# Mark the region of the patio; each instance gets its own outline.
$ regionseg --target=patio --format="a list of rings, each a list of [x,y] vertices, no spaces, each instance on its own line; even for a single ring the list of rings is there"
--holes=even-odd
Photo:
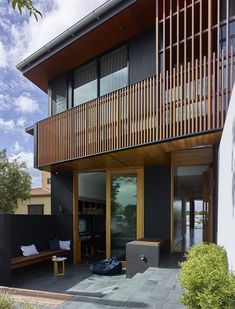
[[[144,274],[138,274],[131,279],[126,279],[125,270],[121,275],[115,276],[100,276],[94,275],[90,272],[88,264],[78,265],[67,263],[64,277],[53,277],[53,264],[48,264],[40,265],[36,267],[30,267],[13,272],[12,281],[12,287],[19,288],[67,294],[72,295],[65,302],[59,305],[59,308],[140,308],[185,308],[177,303],[181,291],[176,277],[179,272],[177,262],[183,257],[180,255],[169,255],[162,258],[161,268],[149,268]],[[46,308],[55,308],[56,306],[46,306]]]

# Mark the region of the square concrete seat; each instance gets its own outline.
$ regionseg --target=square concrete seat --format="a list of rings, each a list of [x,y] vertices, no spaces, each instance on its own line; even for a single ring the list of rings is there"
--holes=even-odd
[[[159,267],[160,255],[160,250],[161,242],[159,241],[137,240],[130,242],[126,244],[126,260],[127,264],[126,269],[126,274],[127,278],[131,278],[132,277],[137,273],[142,273],[148,269],[150,267]]]

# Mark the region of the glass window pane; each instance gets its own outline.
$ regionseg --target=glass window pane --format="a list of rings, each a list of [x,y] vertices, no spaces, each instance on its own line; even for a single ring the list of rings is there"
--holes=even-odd
[[[96,61],[94,61],[81,67],[76,70],[75,69],[74,76],[74,106],[76,106],[94,99],[97,97],[97,65]]]
[[[67,76],[61,76],[61,77],[57,79],[52,82],[52,88],[51,86],[52,92],[51,96],[52,100],[52,113],[55,114],[65,111],[67,108]]]
[[[229,11],[230,17],[231,17],[235,16],[235,1],[234,0],[230,0],[230,4]]]
[[[28,214],[33,215],[43,215],[44,213],[44,205],[28,205]]]
[[[123,260],[125,260],[126,243],[136,239],[136,222],[137,200],[137,174],[117,174],[111,176],[111,255],[116,256]]]
[[[106,55],[100,59],[100,95],[103,95],[111,92],[126,86],[128,85],[128,78],[127,55],[127,48],[128,47],[124,46],[122,47],[117,49]]]

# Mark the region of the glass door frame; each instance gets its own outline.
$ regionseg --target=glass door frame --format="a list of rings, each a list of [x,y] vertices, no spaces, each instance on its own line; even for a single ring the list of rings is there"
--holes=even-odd
[[[106,170],[106,258],[111,258],[111,176],[115,174],[126,174],[133,173],[137,174],[137,204],[136,227],[136,240],[144,237],[144,168],[128,168],[126,169],[118,169]]]

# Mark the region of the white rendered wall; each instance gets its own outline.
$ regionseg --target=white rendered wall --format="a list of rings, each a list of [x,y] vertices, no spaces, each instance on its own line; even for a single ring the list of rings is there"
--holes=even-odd
[[[229,263],[229,267],[235,274],[235,87],[234,85],[230,103],[230,104],[225,124],[220,144],[219,151],[219,164],[218,166],[219,170],[218,195],[218,244],[223,245],[227,251]]]

